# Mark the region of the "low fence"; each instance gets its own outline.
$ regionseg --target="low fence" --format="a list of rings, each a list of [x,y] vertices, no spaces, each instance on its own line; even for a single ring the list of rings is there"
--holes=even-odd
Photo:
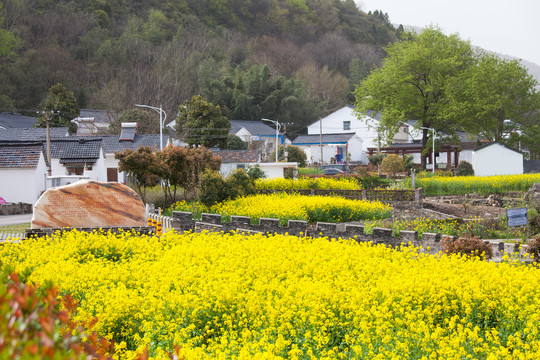
[[[68,228],[48,228],[30,229],[26,229],[25,234],[25,238],[36,237],[41,237],[50,236],[54,234],[60,234],[64,232],[68,232],[72,230],[76,230],[82,232],[91,232],[98,231],[106,233],[109,232],[113,233],[128,232],[132,231],[133,232],[146,235],[150,235],[155,233],[155,228],[152,226],[130,226],[124,227],[118,226],[120,227],[101,227],[97,228],[93,227],[83,228],[84,227]]]
[[[251,218],[243,216],[231,216],[231,222],[222,221],[221,214],[202,214],[200,220],[194,219],[191,212],[174,211],[172,217],[160,216],[153,214],[149,215],[163,224],[163,233],[173,230],[180,232],[190,231],[199,232],[205,231],[220,232],[242,232],[248,234],[288,234],[301,237],[307,236],[314,237],[326,237],[330,239],[353,239],[358,242],[371,242],[375,244],[384,244],[388,246],[396,247],[402,244],[411,244],[417,247],[422,247],[424,252],[435,254],[443,250],[441,244],[441,238],[446,237],[455,238],[454,236],[431,233],[423,233],[420,239],[416,231],[409,231],[401,230],[399,235],[394,234],[392,229],[382,228],[373,228],[372,234],[365,233],[365,226],[353,224],[341,224],[320,222],[311,227],[306,221],[290,220],[287,226],[279,226],[279,219],[260,218],[256,224],[252,223]],[[520,247],[518,243],[506,243],[501,240],[484,241],[493,248],[493,260],[500,261],[504,253],[516,253],[523,254],[527,246]]]
[[[298,190],[290,189],[274,189],[270,190],[262,189],[257,190],[257,193],[262,194],[269,194],[285,192],[286,193],[295,193],[308,196],[338,196],[350,199],[354,199],[376,201],[380,201],[384,203],[392,204],[411,205],[422,206],[423,202],[422,188],[414,190],[384,190],[374,189],[352,190],[337,190],[307,189]]]

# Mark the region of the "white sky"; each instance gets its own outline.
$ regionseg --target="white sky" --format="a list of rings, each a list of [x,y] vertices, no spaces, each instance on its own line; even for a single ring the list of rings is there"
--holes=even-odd
[[[491,51],[519,58],[540,65],[540,0],[355,0],[363,12],[378,10],[388,13],[390,22],[394,24],[401,24],[423,28],[430,25],[437,25],[447,34],[458,33],[462,39],[469,40],[472,44]]]

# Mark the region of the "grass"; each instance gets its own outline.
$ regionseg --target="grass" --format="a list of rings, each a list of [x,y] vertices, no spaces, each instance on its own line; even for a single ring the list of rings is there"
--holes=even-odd
[[[31,223],[24,223],[20,224],[10,225],[4,226],[0,226],[0,232],[24,232],[25,230],[26,229],[31,227]]]

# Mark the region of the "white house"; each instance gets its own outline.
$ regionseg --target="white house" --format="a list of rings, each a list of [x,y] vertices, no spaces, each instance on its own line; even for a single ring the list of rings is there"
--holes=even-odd
[[[51,161],[50,165],[51,169],[52,182],[46,187],[64,185],[62,178],[70,175],[75,181],[81,178],[85,178],[98,181],[106,181],[106,173],[104,161],[104,156],[102,148],[102,140],[100,137],[96,138],[92,137],[69,137],[60,139],[52,139],[50,142]],[[46,160],[48,159],[47,152],[47,146],[46,141],[43,145]]]
[[[104,166],[106,173],[106,181],[115,181],[125,183],[126,181],[126,176],[125,172],[118,172],[118,166],[119,162],[115,157],[115,152],[121,152],[127,149],[137,150],[139,147],[143,146],[150,147],[154,152],[160,149],[160,134],[138,134],[136,123],[122,123],[122,131],[120,135],[103,136]],[[168,145],[168,139],[164,142],[163,146]]]
[[[523,174],[524,170],[523,163],[523,153],[497,142],[491,142],[475,149],[472,155],[472,164],[476,176],[506,175]]]
[[[14,143],[0,143],[0,196],[4,198],[7,202],[34,204],[42,193],[46,188],[46,164],[41,142],[16,142]]]
[[[238,169],[243,169],[247,170],[251,166],[253,166],[260,163],[261,159],[261,153],[257,150],[226,150],[210,149],[215,156],[221,157],[222,161],[221,160],[220,174],[224,177],[226,177]]]
[[[325,134],[299,135],[291,144],[297,146],[305,152],[308,163],[322,163],[321,158],[321,152],[324,163],[337,162],[335,163],[348,162],[365,162],[365,155],[363,151],[363,141],[355,132],[339,134]]]
[[[102,110],[80,109],[80,115],[72,120],[70,121],[77,124],[77,135],[80,136],[96,135],[107,131],[113,119],[106,110]]]
[[[356,155],[349,151],[352,161],[357,161],[364,164],[368,163],[367,148],[381,147],[381,137],[378,132],[377,127],[378,120],[377,115],[365,116],[360,120],[354,112],[354,108],[351,104],[344,107],[315,122],[307,127],[308,135],[335,134],[344,134],[355,133],[361,141],[361,148]],[[404,124],[398,131],[392,140],[396,143],[406,143],[411,141],[411,135],[409,133],[409,126]],[[323,163],[330,163],[331,159],[331,151],[328,151],[328,155],[323,152]],[[306,153],[309,159],[310,155]]]

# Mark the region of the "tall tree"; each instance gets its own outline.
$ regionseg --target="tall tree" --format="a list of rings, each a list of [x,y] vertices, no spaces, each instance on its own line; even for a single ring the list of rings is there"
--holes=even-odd
[[[450,101],[446,109],[448,120],[471,119],[475,121],[463,121],[463,128],[468,132],[489,140],[506,143],[510,141],[512,133],[526,132],[532,126],[537,127],[537,122],[532,120],[536,117],[537,121],[540,108],[540,95],[536,87],[538,83],[517,60],[505,60],[493,54],[481,53],[477,64],[468,68],[461,76],[457,77],[449,89]]]
[[[422,144],[425,150],[421,163],[425,168],[428,138],[433,132],[427,129],[433,129],[437,132],[452,135],[460,124],[456,122],[450,123],[444,115],[443,107],[448,103],[447,85],[457,76],[467,69],[474,61],[474,55],[469,42],[461,40],[457,34],[446,36],[438,28],[428,27],[421,34],[407,33],[403,41],[389,45],[386,49],[388,54],[381,67],[373,71],[356,89],[356,110],[359,116],[365,115],[368,111],[372,110],[380,113],[381,117],[378,125],[384,132],[387,139],[392,139],[395,132],[403,121],[414,119],[418,120],[415,127],[423,129]]]
[[[231,125],[228,119],[221,114],[220,105],[215,106],[207,101],[198,94],[190,100],[179,106],[175,130],[183,136],[183,140],[191,146],[197,146],[202,145],[208,147],[219,146],[223,148],[226,146],[227,138]]]
[[[156,155],[150,147],[141,146],[137,150],[125,149],[124,151],[115,153],[115,158],[119,160],[119,171],[125,171],[136,179],[136,183],[137,191],[145,203],[146,187],[156,185],[159,180],[158,174],[160,173],[160,169]]]
[[[75,133],[78,126],[70,121],[79,116],[80,110],[73,92],[67,90],[62,84],[58,83],[50,88],[48,97],[43,104],[42,109],[55,114],[50,119],[50,127],[68,127],[70,133]],[[46,127],[46,120],[44,116],[40,116],[35,124],[34,127]]]

